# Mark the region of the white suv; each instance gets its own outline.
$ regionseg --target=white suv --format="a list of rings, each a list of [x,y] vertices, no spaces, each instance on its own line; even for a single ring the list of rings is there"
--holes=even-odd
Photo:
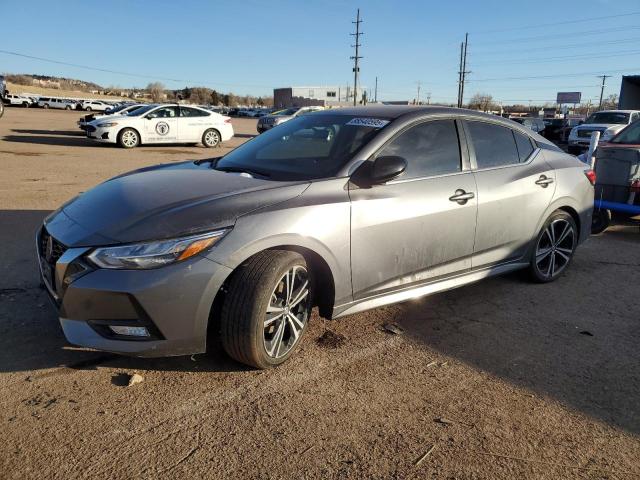
[[[4,100],[6,104],[14,106],[21,106],[26,108],[30,106],[33,102],[31,98],[24,96],[19,95],[7,94]]]
[[[111,106],[110,104],[102,101],[94,100],[84,100],[81,105],[81,109],[88,111],[104,111]]]
[[[607,142],[630,123],[640,120],[640,111],[634,110],[604,110],[591,114],[583,124],[575,127],[571,130],[568,140],[568,152],[572,154],[577,154],[589,147],[591,135],[593,131],[601,131],[601,136],[600,141]]]
[[[59,98],[40,97],[37,104],[39,107],[47,109],[51,108],[56,109],[71,110],[75,109],[77,102],[71,100]]]

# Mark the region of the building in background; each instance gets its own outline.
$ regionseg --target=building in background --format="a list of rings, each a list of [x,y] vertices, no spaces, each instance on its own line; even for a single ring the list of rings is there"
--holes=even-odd
[[[279,109],[293,107],[316,106],[330,107],[333,106],[347,106],[353,104],[353,89],[346,86],[310,86],[308,87],[287,87],[274,89],[274,107]],[[359,87],[357,98],[359,104],[362,98],[362,93],[367,89]]]

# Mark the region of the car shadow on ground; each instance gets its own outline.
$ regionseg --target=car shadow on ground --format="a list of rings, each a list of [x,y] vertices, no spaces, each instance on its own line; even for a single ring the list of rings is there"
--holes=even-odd
[[[253,138],[257,136],[257,134],[250,134],[236,133],[235,132],[234,137],[241,138]]]
[[[577,253],[573,263],[563,277],[550,284],[534,284],[521,272],[486,280],[480,283],[424,298],[406,305],[406,310],[399,323],[410,336],[426,346],[497,377],[578,410],[607,423],[640,435],[640,348],[640,306],[637,300],[638,285],[640,281],[640,255],[632,255],[640,243],[640,236],[636,229],[631,232],[609,231],[599,238],[593,238]],[[599,259],[599,248],[605,240],[609,251]]]
[[[532,284],[519,272],[403,304],[394,318],[411,340],[484,372],[634,434],[640,434],[640,348],[640,308],[637,301],[637,286],[640,282],[639,234],[633,230],[608,232],[592,239],[579,251],[569,271],[559,280],[550,284]],[[127,371],[241,372],[248,369],[220,353],[183,357],[152,359],[131,358],[72,347],[65,340],[57,320],[56,312],[39,283],[35,254],[34,233],[49,212],[36,210],[0,211],[0,239],[4,247],[0,252],[0,372],[23,372],[29,376],[49,376],[77,370],[95,369],[102,366]],[[358,323],[359,319],[353,317],[341,321]]]
[[[82,136],[75,136],[67,135],[63,136],[25,135],[8,135],[3,138],[4,141],[18,143],[26,143],[43,145],[62,146],[69,146],[73,147],[80,146],[97,146],[106,145],[94,142],[87,138]],[[48,134],[52,134],[52,132],[47,132]]]
[[[87,135],[82,131],[56,130],[42,130],[20,129],[12,129],[11,131],[15,133],[21,134],[42,135],[70,136],[79,137],[84,137]]]

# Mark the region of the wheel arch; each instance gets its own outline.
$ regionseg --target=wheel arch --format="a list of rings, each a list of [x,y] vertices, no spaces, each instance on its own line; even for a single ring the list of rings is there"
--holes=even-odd
[[[534,235],[537,235],[544,224],[551,214],[557,210],[563,211],[569,214],[575,221],[578,232],[578,244],[585,240],[585,235],[583,229],[584,225],[583,220],[579,212],[580,209],[576,201],[570,197],[562,197],[553,201],[547,208],[539,220]]]
[[[130,126],[124,126],[117,132],[115,140],[117,144],[118,143],[120,138],[121,133],[125,130],[128,129],[134,130],[137,134],[139,139],[138,146],[142,145],[142,136],[137,128]]]

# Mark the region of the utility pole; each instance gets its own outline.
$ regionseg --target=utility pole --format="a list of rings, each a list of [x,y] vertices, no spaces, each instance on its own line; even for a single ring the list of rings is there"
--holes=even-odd
[[[377,100],[378,84],[378,78],[376,75],[375,80],[375,91],[374,100],[377,104]]]
[[[421,82],[419,81],[417,81],[417,90],[416,105],[419,105],[420,103],[420,96]]]
[[[601,90],[599,104],[599,108],[602,108],[603,98],[603,93],[604,91],[606,78],[610,78],[612,76],[608,75],[600,75],[602,76],[598,76],[598,78],[602,78]]]
[[[461,42],[460,49],[460,59],[458,75],[459,75],[458,82],[458,86],[457,107],[460,108],[462,107],[461,100],[462,76],[463,68],[464,42]]]
[[[466,70],[466,65],[468,45],[468,32],[465,35],[465,40],[463,45],[462,66],[461,74],[460,95],[459,103],[461,108],[463,106],[464,90],[466,78],[466,75],[471,72]]]
[[[431,92],[427,92],[427,105],[430,105]]]
[[[361,45],[359,41],[362,34],[360,31],[360,23],[362,23],[362,20],[360,20],[360,11],[358,7],[357,12],[357,17],[355,22],[351,22],[356,25],[356,32],[349,34],[355,37],[355,45],[351,46],[355,48],[355,55],[350,57],[350,59],[354,60],[354,65],[353,69],[354,75],[354,98],[353,105],[356,106],[357,104],[358,81],[359,73],[359,60],[364,57],[359,56],[359,48]]]

